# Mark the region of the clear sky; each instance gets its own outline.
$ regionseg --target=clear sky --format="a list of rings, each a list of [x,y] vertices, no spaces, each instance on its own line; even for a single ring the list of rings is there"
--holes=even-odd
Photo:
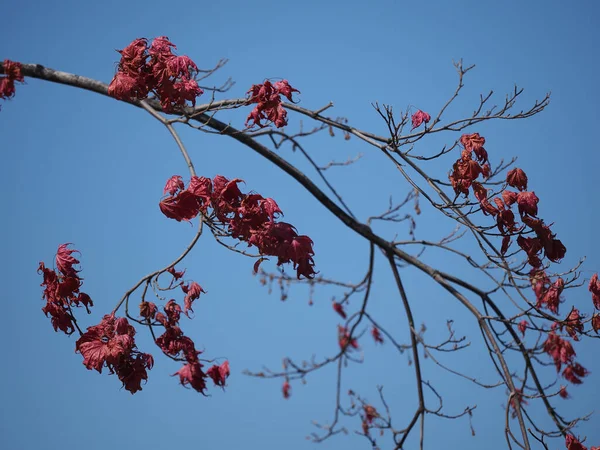
[[[81,252],[85,290],[96,302],[91,315],[81,319],[86,326],[95,324],[140,277],[175,258],[192,237],[195,228],[163,218],[157,206],[165,182],[173,173],[186,176],[184,163],[166,130],[141,110],[92,93],[30,79],[0,111],[1,181],[6,196],[1,231],[3,322],[0,332],[4,355],[0,377],[0,447],[5,449],[210,448],[314,449],[305,436],[315,430],[310,421],[330,422],[334,405],[334,372],[328,368],[305,384],[293,383],[292,399],[283,400],[280,380],[259,380],[242,375],[243,369],[280,368],[283,355],[309,359],[335,353],[337,317],[331,309],[332,290],[316,291],[312,307],[305,288],[295,288],[286,303],[269,294],[251,274],[252,260],[228,252],[206,236],[182,266],[208,291],[195,308],[196,318],[183,326],[209,357],[228,358],[233,370],[225,392],[211,387],[209,399],[181,387],[172,375],[180,366],[159,354],[141,329],[139,345],[156,356],[156,364],[143,391],[131,397],[114,376],[87,371],[74,351],[74,338],[55,333],[43,314],[38,261],[51,263],[58,244],[72,241]],[[108,0],[100,2],[64,1],[22,1],[3,4],[0,32],[0,58],[38,64],[110,82],[122,48],[135,38],[166,35],[201,67],[210,68],[222,57],[230,60],[213,80],[215,84],[230,76],[237,82],[228,95],[241,98],[250,86],[267,78],[285,78],[301,91],[301,105],[314,110],[332,101],[331,116],[345,116],[357,127],[384,134],[385,126],[370,104],[376,102],[436,112],[456,88],[453,59],[478,66],[465,78],[466,89],[447,119],[469,115],[480,94],[493,89],[500,103],[515,83],[524,88],[522,108],[552,90],[551,106],[531,120],[494,122],[471,130],[485,135],[492,162],[517,156],[539,198],[542,214],[569,249],[562,270],[587,257],[581,277],[587,279],[600,268],[597,127],[600,121],[598,80],[599,10],[598,2],[360,1],[165,2]],[[366,266],[368,246],[332,218],[296,182],[232,140],[181,129],[200,175],[244,178],[247,188],[276,199],[288,221],[315,240],[317,269],[324,275],[348,281],[358,281]],[[506,392],[484,392],[441,372],[426,361],[427,379],[438,384],[451,414],[477,403],[473,423],[477,436],[471,437],[467,420],[429,421],[427,448],[504,448],[502,406]],[[374,149],[338,138],[316,137],[307,148],[321,164],[365,153],[359,164],[330,173],[361,219],[384,211],[390,194],[400,200],[409,189]],[[399,420],[411,416],[415,398],[412,368],[366,338],[361,339],[366,364],[350,367],[343,383],[378,405],[375,384],[384,384]],[[446,319],[455,319],[459,332],[471,335],[474,349],[447,361],[474,371],[484,382],[494,380],[471,319],[414,271],[406,270],[407,288],[414,297],[417,323],[426,322],[431,337],[442,336]],[[598,349],[595,341],[578,345],[578,360],[592,372],[584,385],[569,389],[573,398],[564,404],[565,416],[583,415],[597,408]],[[373,297],[373,313],[390,327],[397,324],[398,338],[406,342],[409,336],[384,264],[380,264]],[[444,236],[453,226],[433,220],[426,210],[417,225],[417,237]],[[367,448],[368,442],[351,434],[326,441],[321,448]],[[567,303],[590,313],[592,303],[585,288],[566,292]],[[588,437],[588,445],[600,445],[599,418],[595,416],[576,431]],[[449,135],[421,143],[418,151],[430,155],[459,136]],[[457,156],[452,155],[427,167],[443,178]],[[306,163],[288,148],[279,152],[303,169]],[[221,116],[240,127],[247,110]],[[351,431],[361,428],[358,418],[345,423]],[[290,114],[290,126],[298,127],[299,117]],[[563,448],[557,440],[549,448]]]

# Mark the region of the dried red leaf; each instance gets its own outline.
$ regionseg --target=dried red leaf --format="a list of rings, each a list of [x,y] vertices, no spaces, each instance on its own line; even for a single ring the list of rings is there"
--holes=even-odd
[[[570,337],[577,341],[579,340],[578,333],[582,333],[584,329],[584,326],[581,320],[584,318],[580,315],[579,310],[573,307],[571,311],[565,320],[561,324],[561,331],[564,325],[565,328]]]
[[[507,174],[506,180],[509,185],[518,189],[521,191],[525,191],[527,188],[528,179],[527,176],[523,170],[519,168],[511,169]]]
[[[172,49],[177,48],[163,35],[155,39],[149,47],[146,39],[136,39],[124,49],[120,51],[121,57],[117,73],[109,86],[108,93],[112,96],[120,100],[130,101],[144,99],[152,92],[156,94],[164,111],[169,112],[177,106],[184,106],[188,101],[194,106],[197,97],[203,93],[194,78],[198,70],[196,65],[188,56],[178,56],[172,53]]]
[[[286,399],[290,398],[291,392],[291,386],[287,380],[283,382],[282,389],[283,397]]]
[[[564,370],[562,374],[564,378],[574,384],[580,384],[583,382],[581,378],[586,377],[589,373],[585,368],[578,363],[572,363],[567,366]]]
[[[168,320],[169,325],[173,326],[178,324],[182,310],[180,305],[173,299],[171,299],[165,304],[164,309],[165,313]]]
[[[193,311],[192,307],[193,301],[199,298],[201,293],[206,293],[202,288],[197,282],[193,281],[189,286],[183,285],[182,284],[181,288],[186,295],[184,299],[184,312],[187,316],[189,311]]]
[[[365,405],[364,404],[363,409],[365,416],[365,420],[368,424],[372,423],[374,419],[379,418],[380,416],[375,407],[374,407],[370,405]]]
[[[571,434],[567,434],[565,440],[565,444],[567,449],[570,450],[587,450],[587,447],[586,447],[582,444],[578,438]]]
[[[597,334],[600,329],[600,314],[596,313],[594,313],[591,321],[592,327]]]
[[[423,123],[427,123],[431,120],[431,116],[427,113],[420,110],[419,110],[414,114],[413,114],[411,119],[412,121],[412,129],[414,129],[418,127]]]
[[[74,253],[79,253],[79,251],[66,248],[72,243],[67,243],[59,246],[56,255],[56,264],[57,268],[61,271],[64,276],[77,278],[77,272],[80,272],[74,268],[73,265],[79,264],[79,260],[78,260],[71,255]]]
[[[344,351],[354,349],[359,349],[359,345],[356,338],[351,337],[347,328],[342,326],[338,325],[338,341],[340,348]]]
[[[371,334],[376,344],[377,343],[384,343],[383,337],[381,336],[380,331],[376,326],[373,326],[371,330]]]
[[[193,362],[185,365],[172,376],[179,375],[180,382],[184,387],[188,385],[198,392],[204,395],[204,391],[206,388],[206,379],[207,375],[202,371],[202,365],[198,362]]]
[[[173,277],[174,281],[176,281],[180,279],[184,276],[185,272],[185,270],[181,271],[176,271],[175,267],[173,266],[169,268],[168,267],[167,272],[170,273]]]
[[[564,399],[568,399],[570,397],[567,391],[566,386],[561,386],[558,393],[560,397]]]
[[[516,202],[517,202],[518,194],[517,192],[506,190],[502,191],[502,196],[503,200],[507,207],[509,207]]]
[[[133,394],[143,389],[141,386],[142,380],[147,381],[148,376],[146,371],[153,367],[154,361],[152,355],[144,353],[137,353],[130,358],[126,358],[122,359],[119,365],[115,367],[115,372],[122,383],[124,388]]]
[[[180,328],[176,326],[170,326],[167,321],[165,326],[166,328],[164,333],[156,339],[156,343],[165,354],[177,358],[184,357],[188,363],[197,362],[200,352],[196,350],[194,342],[189,337],[185,336]],[[161,313],[157,313],[157,319]]]
[[[88,327],[87,331],[76,341],[76,352],[79,352],[84,358],[83,362],[88,370],[94,369],[101,373],[103,367],[108,367],[112,374],[123,358],[129,358],[135,346],[135,342],[133,337],[135,333],[134,329],[128,323],[126,318],[116,319],[114,314],[104,316],[101,322],[97,326]]]
[[[24,78],[22,74],[22,66],[20,63],[5,59],[3,63],[3,67],[4,75],[0,77],[0,99],[9,99],[15,95],[15,81],[24,82]]]
[[[175,196],[167,197],[160,201],[159,206],[162,212],[166,217],[174,219],[178,221],[188,221],[194,218],[199,214],[200,206],[196,197],[190,191],[181,191]]]
[[[300,93],[300,91],[292,87],[286,79],[277,82],[274,84],[274,88],[280,95],[284,95],[289,101],[293,102],[292,95],[293,92],[297,92]]]
[[[532,216],[536,216],[538,211],[537,205],[539,201],[539,199],[534,192],[518,192],[517,199],[518,209],[521,216],[526,214]]]
[[[157,305],[151,302],[142,301],[139,306],[140,310],[140,316],[149,320],[151,320],[155,318],[157,311]]]
[[[466,150],[471,151],[482,148],[485,143],[485,138],[479,135],[479,133],[468,134],[470,135],[465,134],[461,136],[460,141],[463,146]]]
[[[207,375],[211,378],[216,386],[224,387],[226,380],[230,374],[229,362],[225,361],[222,365],[214,365],[207,371]]]
[[[521,320],[523,321],[519,322],[518,327],[519,330],[522,334],[524,336],[527,329],[528,323],[526,320]]]
[[[256,106],[247,117],[246,125],[253,121],[251,126],[256,125],[262,128],[268,125],[261,122],[264,120],[272,123],[278,128],[284,127],[287,123],[287,112],[281,103],[280,95],[283,95],[291,101],[292,101],[291,93],[299,91],[290,86],[286,79],[273,85],[268,79],[263,84],[257,85],[253,85],[247,93],[250,94],[248,101],[249,104],[256,103]]]
[[[185,189],[185,187],[181,176],[177,175],[173,175],[166,183],[165,188],[164,186],[163,194],[169,193],[172,196],[176,195],[178,191],[181,191]]]
[[[592,276],[588,285],[588,289],[592,296],[592,300],[595,308],[600,310],[600,281],[597,273]]]
[[[342,318],[346,319],[347,317],[342,304],[337,302],[333,302],[332,304],[334,311],[338,313]]]

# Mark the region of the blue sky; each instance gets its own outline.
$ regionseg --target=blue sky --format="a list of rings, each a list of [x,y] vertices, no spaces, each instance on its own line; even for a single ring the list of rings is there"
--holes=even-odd
[[[75,449],[197,447],[292,449],[315,448],[304,436],[315,430],[310,421],[331,421],[334,404],[334,372],[328,368],[305,384],[294,383],[292,399],[282,399],[279,381],[258,380],[242,375],[243,369],[280,368],[283,355],[307,359],[335,353],[337,316],[331,310],[331,297],[340,291],[318,290],[310,307],[306,288],[295,288],[286,303],[269,294],[251,274],[252,260],[225,251],[205,236],[182,266],[207,292],[197,306],[195,319],[183,326],[209,357],[228,358],[233,369],[226,392],[213,388],[208,399],[181,387],[172,375],[179,366],[158,354],[142,330],[138,344],[156,355],[156,364],[143,391],[133,396],[121,389],[117,378],[86,371],[74,350],[74,338],[54,333],[43,314],[37,263],[42,260],[50,264],[58,244],[72,241],[81,252],[85,291],[95,300],[94,313],[81,319],[86,326],[95,324],[140,277],[175,258],[193,235],[195,228],[163,218],[157,206],[165,181],[173,174],[185,175],[185,165],[167,131],[144,112],[108,98],[37,80],[27,80],[12,101],[1,104],[0,125],[4,161],[0,168],[6,203],[2,231],[4,323],[0,330],[5,352],[0,377],[0,447],[10,449]],[[466,77],[464,93],[445,117],[449,120],[469,114],[481,93],[494,89],[499,103],[516,83],[524,89],[522,108],[552,90],[551,105],[540,115],[524,121],[493,122],[471,129],[485,135],[492,162],[517,156],[540,200],[540,212],[569,250],[561,271],[587,256],[581,277],[589,278],[600,266],[597,226],[599,215],[597,188],[598,153],[595,124],[599,122],[597,2],[444,2],[359,1],[237,2],[194,2],[172,6],[157,1],[51,2],[27,1],[4,4],[0,41],[0,58],[39,64],[109,82],[113,76],[120,49],[136,38],[166,35],[201,67],[210,68],[222,57],[230,61],[213,79],[216,85],[230,76],[237,82],[228,95],[241,98],[250,86],[267,78],[284,78],[301,91],[301,105],[313,110],[333,101],[332,116],[343,116],[359,128],[385,134],[385,125],[371,107],[372,102],[392,104],[398,112],[409,107],[436,112],[456,88],[453,59],[478,66]],[[323,275],[353,282],[363,275],[369,247],[334,219],[290,178],[231,139],[180,129],[200,175],[244,178],[246,188],[276,199],[289,222],[314,239],[317,267]],[[361,219],[383,211],[390,195],[400,200],[409,188],[375,149],[338,137],[318,136],[306,142],[310,154],[321,163],[365,154],[358,165],[330,172],[333,180]],[[441,421],[428,417],[427,447],[504,448],[502,417],[505,392],[485,392],[445,374],[426,361],[427,378],[441,388],[449,413],[461,412],[467,405],[478,404],[473,420],[476,436],[471,438],[467,420]],[[472,336],[473,348],[449,361],[487,381],[494,380],[470,318],[415,270],[406,269],[404,275],[419,323],[426,322],[431,339],[443,335],[446,319],[454,319],[458,331]],[[399,423],[410,418],[415,399],[412,367],[364,337],[365,364],[349,367],[343,383],[377,404],[376,384],[384,384]],[[405,342],[408,338],[404,315],[390,284],[388,268],[379,260],[371,310]],[[581,415],[596,409],[595,379],[600,370],[593,341],[578,344],[578,360],[592,372],[584,385],[570,389],[573,398],[564,404],[565,416]],[[441,237],[453,227],[425,210],[417,225],[417,237]],[[324,442],[322,448],[367,448],[368,442],[351,434]],[[586,288],[567,292],[567,303],[590,313],[591,303]],[[421,142],[418,151],[430,155],[459,136],[449,134]],[[600,445],[597,416],[576,430],[592,445]],[[427,165],[432,172],[444,177],[457,155]],[[462,273],[460,264],[433,254],[428,261]],[[221,118],[240,127],[248,111],[225,112]],[[286,147],[280,154],[304,170],[306,163]],[[358,419],[346,421],[349,430],[360,429]],[[407,236],[406,227],[383,231]],[[290,114],[290,127],[298,127],[300,117]]]

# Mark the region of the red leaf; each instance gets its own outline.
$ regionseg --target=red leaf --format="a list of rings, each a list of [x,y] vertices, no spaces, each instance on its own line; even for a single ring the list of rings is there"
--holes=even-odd
[[[384,341],[380,333],[380,331],[377,327],[373,326],[371,330],[371,334],[376,343],[384,343]]]
[[[72,250],[67,248],[71,243],[67,243],[59,246],[56,255],[56,265],[59,270],[67,277],[78,278],[77,275],[78,270],[74,269],[72,265],[79,264],[79,260],[70,255],[73,253],[79,253],[78,250]]]
[[[202,288],[197,282],[193,281],[189,287],[182,285],[182,289],[186,295],[184,299],[184,311],[187,316],[189,311],[193,311],[192,307],[193,301],[199,298],[201,293],[206,293]]]
[[[282,388],[283,396],[287,400],[290,396],[291,387],[288,381],[286,380],[283,384]]]
[[[168,193],[173,196],[179,191],[185,189],[185,187],[181,176],[177,175],[173,175],[167,182],[164,188],[163,193],[164,194]]]
[[[518,328],[519,330],[522,334],[524,336],[527,329],[528,323],[526,320],[523,320],[519,323]]]
[[[300,93],[300,91],[294,88],[290,85],[289,85],[288,81],[284,79],[284,80],[276,82],[274,85],[275,90],[277,90],[280,95],[284,95],[289,101],[293,102],[292,95],[293,92],[297,92]]]
[[[525,191],[527,188],[528,179],[527,176],[523,170],[519,168],[515,168],[507,173],[507,182],[509,185],[518,189],[521,191]]]
[[[346,319],[347,317],[347,316],[343,308],[343,306],[341,303],[333,302],[332,304],[334,311],[336,311],[342,318]]]
[[[160,201],[159,206],[162,212],[166,217],[174,219],[178,221],[189,221],[198,215],[199,211],[199,205],[196,197],[190,191],[182,191],[173,197],[168,197]]]
[[[180,383],[184,386],[188,385],[198,392],[204,395],[204,391],[206,388],[206,374],[201,370],[202,366],[199,362],[195,362],[184,365],[180,370],[176,372],[173,376],[178,375],[180,379]]]
[[[526,214],[532,216],[536,216],[538,212],[538,208],[537,206],[539,199],[534,192],[519,192],[517,196],[518,209],[521,216]]]
[[[428,113],[419,110],[414,114],[413,114],[411,119],[412,121],[412,129],[414,129],[420,126],[423,122],[427,123],[430,121],[431,117]]]
[[[225,361],[221,366],[214,365],[207,371],[207,375],[211,378],[216,386],[224,387],[227,379],[230,373],[229,362]]]

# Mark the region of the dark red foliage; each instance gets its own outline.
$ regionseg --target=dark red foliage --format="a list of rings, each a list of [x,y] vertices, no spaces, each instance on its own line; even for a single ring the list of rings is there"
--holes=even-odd
[[[20,63],[16,62],[6,59],[3,64],[4,75],[0,75],[0,99],[9,99],[15,95],[15,81],[20,82],[24,82],[24,78],[21,71],[22,67]]]
[[[431,116],[427,113],[420,110],[419,110],[414,114],[412,116],[412,129],[414,129],[418,127],[423,123],[427,123],[431,120]]]
[[[140,308],[140,316],[146,319],[151,320],[155,318],[157,311],[157,305],[151,302],[142,301],[139,306]]]
[[[286,400],[287,399],[290,397],[291,393],[291,386],[287,380],[283,382],[282,389],[283,396]]]
[[[498,208],[494,207],[489,201],[488,196],[488,190],[479,183],[477,182],[473,182],[472,185],[473,192],[480,204],[482,211],[485,215],[489,215],[496,216],[499,212]],[[501,206],[502,210],[504,207],[502,204]]]
[[[180,221],[188,221],[194,218],[199,214],[200,208],[197,198],[190,191],[185,190],[180,192],[176,195],[167,197],[160,201],[159,206],[163,214],[168,217]]]
[[[482,149],[485,142],[485,138],[479,135],[479,133],[475,133],[471,134],[465,134],[460,137],[460,142],[466,150],[470,151],[474,151]]]
[[[544,351],[550,355],[554,361],[557,371],[560,371],[562,364],[570,364],[573,360],[576,354],[570,342],[561,338],[552,330],[548,335],[543,347]]]
[[[537,206],[539,199],[534,192],[518,192],[517,199],[518,209],[521,216],[526,214],[532,216],[537,216],[538,210]]]
[[[577,341],[579,340],[578,333],[583,333],[584,329],[584,326],[582,322],[582,317],[579,312],[579,310],[573,307],[571,311],[565,320],[561,324],[561,331],[563,327],[564,327],[571,338]]]
[[[281,95],[285,96],[288,100],[292,101],[292,93],[300,91],[290,86],[287,80],[278,81],[273,85],[268,79],[263,84],[253,85],[247,93],[249,95],[248,104],[257,104],[248,116],[246,122],[247,126],[249,122],[253,122],[251,126],[256,125],[262,128],[268,125],[261,122],[264,120],[272,123],[278,128],[284,127],[287,123],[287,112],[281,103]]]
[[[531,266],[535,268],[541,266],[541,260],[539,259],[539,255],[542,250],[542,246],[540,240],[537,238],[531,238],[520,235],[517,238],[517,243],[522,250],[526,253],[528,257],[528,261]]]
[[[67,243],[59,246],[57,251],[56,258],[56,266],[64,276],[69,277],[77,277],[77,270],[72,266],[79,264],[79,260],[78,260],[72,256],[72,253],[78,253],[78,251],[66,248],[72,244]]]
[[[175,267],[171,267],[167,269],[167,272],[171,274],[173,276],[173,280],[176,281],[180,279],[184,276],[185,272],[185,270],[183,271],[176,271]]]
[[[370,405],[364,405],[363,407],[364,415],[364,419],[368,424],[372,424],[373,420],[381,416],[379,414],[376,409],[376,408]]]
[[[518,327],[519,330],[522,334],[524,336],[527,329],[528,324],[527,320],[521,320],[523,321],[519,322]]]
[[[76,350],[84,357],[83,364],[90,370],[94,369],[101,372],[104,367],[108,368],[111,374],[116,374],[125,388],[133,394],[141,389],[141,380],[147,380],[147,369],[151,369],[153,365],[153,359],[151,355],[139,352],[136,347],[134,338],[136,329],[128,323],[127,318],[116,318],[114,314],[104,316],[102,320],[98,325],[90,327],[76,342]]]
[[[207,375],[211,378],[216,386],[224,387],[226,380],[230,374],[229,362],[225,361],[222,365],[214,365],[207,371]]]
[[[581,379],[590,373],[582,366],[578,363],[569,364],[564,370],[562,374],[564,378],[574,384],[580,384],[583,382]]]
[[[469,189],[476,178],[481,174],[482,170],[479,164],[472,159],[463,157],[454,164],[452,173],[449,178],[455,191],[457,194],[461,193],[468,196]]]
[[[116,329],[115,317],[112,313],[111,315],[105,315],[99,324],[88,328],[86,332],[77,340],[76,347],[76,351],[82,354],[84,359],[83,363],[89,370],[94,369],[101,372],[104,367],[108,367],[112,372],[119,363],[122,357],[126,357],[132,352],[134,345],[134,339],[127,327],[119,329],[124,333],[118,333]]]
[[[173,299],[170,299],[164,307],[164,311],[168,320],[169,325],[173,326],[178,324],[182,310],[180,305]]]
[[[181,329],[177,326],[167,326],[164,333],[156,339],[156,343],[166,355],[176,358],[183,358],[188,362],[196,362],[200,352],[196,350],[194,342],[188,337],[184,335]]]
[[[543,247],[545,256],[552,262],[558,262],[566,255],[566,249],[562,242],[554,237],[557,236],[551,231],[549,226],[545,225],[543,220],[539,219],[534,219],[530,217],[524,216],[522,218],[523,222],[535,232]]]
[[[38,272],[44,277],[41,285],[44,289],[43,294],[46,304],[42,309],[46,316],[50,316],[52,325],[55,331],[60,330],[66,334],[72,334],[75,330],[75,323],[71,308],[84,306],[89,314],[89,307],[93,305],[92,299],[85,293],[79,291],[83,280],[77,275],[79,271],[72,267],[80,262],[71,255],[79,251],[66,248],[71,244],[63,244],[58,247],[56,258],[56,264],[59,270],[55,271],[45,267],[44,263],[40,262]]]
[[[169,193],[172,196],[176,194],[177,192],[185,189],[185,186],[183,182],[182,177],[178,175],[174,175],[167,181],[164,189],[163,194]]]
[[[142,380],[146,381],[148,377],[147,370],[152,369],[154,362],[152,355],[144,353],[136,353],[131,356],[133,357],[123,359],[121,363],[115,371],[124,388],[133,394],[142,389],[141,384]]]
[[[375,326],[373,326],[371,330],[371,334],[376,344],[377,343],[382,343],[384,342],[383,338],[380,333],[380,330]]]
[[[565,439],[565,443],[567,450],[587,450],[587,447],[586,447],[582,444],[578,438],[571,434],[567,434]]]
[[[558,278],[547,290],[544,295],[542,301],[548,308],[548,309],[554,313],[558,313],[558,310],[560,302],[560,296],[564,288],[564,281],[562,278]]]
[[[187,56],[177,56],[172,51],[176,46],[163,36],[155,39],[149,47],[146,38],[136,39],[120,52],[121,56],[117,72],[109,85],[108,94],[120,100],[131,101],[146,99],[150,93],[154,93],[160,101],[164,112],[171,112],[178,106],[185,106],[187,101],[194,105],[197,97],[203,93],[195,79],[198,69],[195,63]]]
[[[523,170],[519,168],[511,169],[507,174],[507,179],[506,177],[507,182],[511,187],[515,187],[521,191],[525,191],[527,188],[528,179],[527,176]]]
[[[201,293],[206,293],[202,288],[197,282],[193,281],[190,285],[181,285],[181,288],[185,294],[184,303],[184,312],[187,316],[189,311],[193,312],[192,305],[193,301],[199,298]]]
[[[283,79],[285,80],[275,82],[274,87],[277,92],[281,95],[285,96],[290,102],[293,102],[292,93],[296,92],[300,93],[300,91],[292,87],[287,80]]]
[[[505,190],[502,193],[502,198],[507,207],[509,207],[516,202],[517,202],[518,197],[518,193],[513,191]]]
[[[581,384],[582,382],[581,378],[585,377],[589,372],[580,364],[574,361],[576,354],[570,342],[562,338],[555,333],[555,331],[551,331],[543,345],[543,350],[553,358],[556,368],[558,373],[561,369],[563,364],[566,365],[561,375],[568,381],[574,384]]]
[[[589,292],[591,292],[592,296],[593,303],[595,308],[600,310],[600,281],[596,272],[591,278],[588,287]]]
[[[560,296],[564,288],[564,279],[558,278],[553,284],[544,270],[535,268],[530,271],[530,279],[532,287],[536,297],[537,302],[536,306],[539,308],[544,307],[557,314],[560,301]]]
[[[594,313],[591,321],[592,327],[597,334],[600,329],[600,314],[596,313]]]
[[[332,304],[334,311],[338,313],[342,318],[346,319],[347,317],[342,304],[337,302],[333,302]]]
[[[179,221],[192,219],[201,212],[206,213],[209,206],[213,208],[216,218],[226,226],[232,237],[256,246],[262,257],[277,256],[277,265],[292,263],[298,277],[313,278],[315,274],[313,255],[313,242],[308,236],[298,235],[294,227],[288,223],[275,221],[283,213],[275,201],[255,193],[243,194],[238,186],[242,179],[230,180],[218,174],[213,180],[202,177],[192,177],[186,190],[179,176],[171,177],[165,187],[165,192],[169,194],[160,202],[161,211],[168,217]],[[186,314],[191,306],[191,302],[195,297],[186,297]],[[257,266],[265,258],[261,258],[254,267],[256,272]]]
[[[349,330],[345,327],[338,325],[338,341],[340,348],[344,351],[354,349],[359,349],[359,345],[356,339],[350,336]]]
[[[193,176],[190,180],[187,190],[193,194],[196,198],[198,202],[200,210],[206,213],[206,210],[210,204],[212,195],[212,183],[209,178]]]
[[[501,234],[505,235],[506,234],[514,233],[518,231],[517,225],[516,225],[514,213],[509,209],[503,209],[499,208],[498,213],[496,218],[497,226]],[[498,200],[497,198],[493,200]]]
[[[204,391],[206,388],[206,379],[207,375],[202,371],[202,366],[198,361],[186,364],[172,376],[179,375],[180,383],[184,386],[188,385],[198,392],[204,395]]]

